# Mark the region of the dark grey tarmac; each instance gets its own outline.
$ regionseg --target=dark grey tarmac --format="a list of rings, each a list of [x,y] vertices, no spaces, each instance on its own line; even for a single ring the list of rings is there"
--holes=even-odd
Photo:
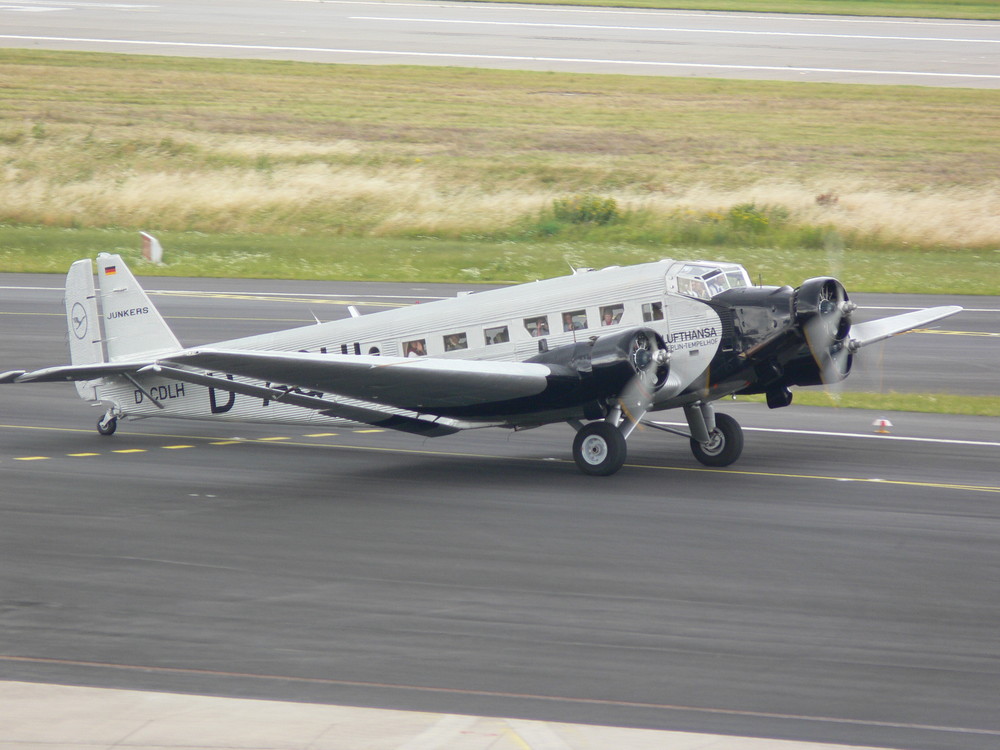
[[[250,0],[164,0],[141,3],[24,0],[0,5],[0,46],[183,56],[293,60],[330,63],[436,65],[575,72],[906,85],[996,88],[1000,85],[1000,22],[982,21],[745,13],[447,2],[402,2]]]
[[[629,466],[608,480],[580,475],[570,457],[571,430],[558,426],[511,435],[487,429],[429,441],[402,435],[263,426],[151,420],[124,424],[112,439],[95,434],[96,413],[65,384],[3,386],[0,402],[0,679],[517,717],[917,749],[996,748],[1000,740],[996,698],[1000,684],[1000,436],[996,419],[894,414],[892,437],[870,437],[874,412],[735,404],[725,407],[748,428],[745,455],[729,470],[707,470],[693,460],[683,440],[644,431],[631,439]],[[186,344],[250,333],[347,313],[344,303],[401,304],[454,292],[449,286],[377,286],[258,281],[154,279],[147,286],[157,290],[211,290],[233,296],[154,295]],[[0,280],[0,370],[64,362],[60,278],[4,275]],[[993,338],[913,333],[888,343],[884,367],[890,381],[898,346],[998,346]],[[998,332],[996,312],[947,320],[948,329]],[[954,363],[927,357],[926,374],[963,369]],[[979,309],[997,310],[997,300],[977,297]]]

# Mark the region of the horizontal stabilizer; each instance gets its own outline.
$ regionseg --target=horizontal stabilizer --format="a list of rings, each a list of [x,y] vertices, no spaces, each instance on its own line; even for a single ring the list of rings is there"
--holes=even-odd
[[[864,346],[881,341],[899,333],[924,326],[964,310],[959,306],[938,306],[940,307],[927,308],[889,317],[852,325],[850,329],[851,349],[856,350]]]
[[[150,362],[147,361],[127,363],[98,363],[83,365],[69,365],[49,367],[29,372],[21,371],[16,371],[0,374],[0,383],[86,381],[126,373],[133,373]]]

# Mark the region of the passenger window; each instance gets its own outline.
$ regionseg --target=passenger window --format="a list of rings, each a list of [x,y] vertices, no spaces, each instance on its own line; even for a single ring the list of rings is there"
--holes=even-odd
[[[449,334],[444,337],[444,348],[446,352],[451,351],[467,349],[468,347],[468,342],[467,335],[464,331],[459,333]]]
[[[507,326],[497,326],[484,329],[485,340],[487,345],[492,345],[510,342],[509,332]]]
[[[418,339],[420,340],[407,341],[402,344],[404,356],[409,357],[425,356],[427,352],[425,339]]]
[[[643,321],[646,322],[664,320],[663,307],[661,302],[653,302],[642,304]]]
[[[525,328],[532,337],[539,337],[549,335],[549,329],[547,316],[538,316],[524,319]]]
[[[614,325],[619,323],[624,312],[624,306],[621,304],[605,306],[600,308],[601,325],[604,326]]]
[[[563,329],[566,332],[585,329],[588,327],[586,314],[585,310],[578,310],[562,313]]]

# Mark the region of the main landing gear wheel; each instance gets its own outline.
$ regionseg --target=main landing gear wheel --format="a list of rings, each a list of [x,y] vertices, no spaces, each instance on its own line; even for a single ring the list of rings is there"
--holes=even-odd
[[[117,417],[109,417],[105,416],[98,420],[97,425],[97,431],[104,436],[110,436],[116,432],[118,421]]]
[[[715,467],[720,467],[729,465],[736,461],[741,454],[744,442],[742,429],[735,419],[726,414],[718,413],[715,417],[715,428],[710,434],[710,439],[708,443],[700,443],[691,438],[691,449],[696,459],[704,465]]]
[[[586,474],[598,476],[608,476],[618,471],[624,464],[627,451],[625,438],[617,427],[607,422],[595,422],[587,425],[578,431],[573,444],[573,456],[578,467]]]

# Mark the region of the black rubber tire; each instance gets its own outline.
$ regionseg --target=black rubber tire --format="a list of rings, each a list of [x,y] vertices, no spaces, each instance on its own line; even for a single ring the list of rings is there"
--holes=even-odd
[[[691,439],[691,450],[697,460],[706,466],[719,467],[727,466],[735,462],[741,455],[744,443],[743,432],[738,422],[727,414],[720,413],[715,415],[716,428],[711,434],[712,441],[708,444],[703,444]]]
[[[593,422],[579,430],[573,444],[573,454],[575,462],[583,473],[594,476],[608,476],[617,472],[624,464],[627,453],[626,440],[618,428],[607,422]]]
[[[113,417],[105,424],[103,416],[97,423],[97,431],[104,436],[109,436],[114,434],[117,428],[118,421],[117,417]]]

